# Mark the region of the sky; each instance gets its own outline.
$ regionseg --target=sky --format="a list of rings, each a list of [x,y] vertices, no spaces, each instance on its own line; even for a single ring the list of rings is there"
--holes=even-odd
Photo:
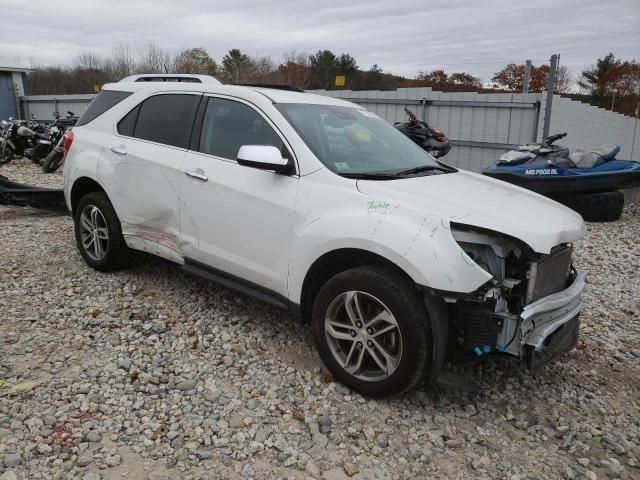
[[[230,48],[238,48],[252,56],[269,55],[277,62],[289,51],[313,53],[321,49],[350,53],[364,70],[377,63],[384,71],[413,78],[418,72],[441,68],[448,72],[465,71],[488,81],[494,73],[508,63],[521,63],[530,58],[536,66],[547,61],[553,53],[561,54],[560,62],[576,74],[610,51],[620,58],[640,60],[640,0],[448,0],[444,2],[409,1],[311,0],[219,0],[215,1],[197,0],[66,0],[43,10],[39,2],[13,2],[3,10],[0,37],[0,60],[29,65],[69,64],[78,53],[86,51],[108,56],[118,41],[141,46],[151,41],[174,53],[188,48],[204,47],[217,62]]]

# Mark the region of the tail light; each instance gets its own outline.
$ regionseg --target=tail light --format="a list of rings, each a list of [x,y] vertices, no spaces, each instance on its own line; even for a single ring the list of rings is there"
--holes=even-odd
[[[65,159],[70,149],[74,139],[74,134],[72,130],[70,130],[64,134],[63,147],[63,156]]]

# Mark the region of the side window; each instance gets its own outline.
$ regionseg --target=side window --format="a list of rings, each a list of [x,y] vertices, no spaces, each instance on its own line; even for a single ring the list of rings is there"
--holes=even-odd
[[[123,118],[118,124],[117,129],[119,134],[132,137],[134,133],[135,126],[139,111],[140,111],[140,105],[138,105]]]
[[[187,148],[188,146],[196,110],[201,97],[197,95],[177,94],[161,94],[150,97],[124,117],[117,126],[120,134],[182,148]]]
[[[127,92],[112,90],[103,90],[95,97],[86,110],[77,121],[76,126],[81,126],[89,123],[113,107],[132,94],[132,92]]]
[[[280,138],[263,117],[250,107],[242,103],[230,100],[210,97],[204,115],[198,151],[227,159],[236,160],[239,149],[244,145],[269,145],[274,146],[280,150],[284,157],[289,157],[288,151]]]

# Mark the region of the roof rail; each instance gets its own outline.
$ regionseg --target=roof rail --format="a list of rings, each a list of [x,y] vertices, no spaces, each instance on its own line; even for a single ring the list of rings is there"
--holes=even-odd
[[[271,84],[249,83],[243,83],[238,86],[256,87],[260,88],[273,89],[290,91],[304,93],[304,90],[297,87],[291,85],[281,84]]]
[[[212,76],[207,75],[185,74],[139,74],[135,75],[127,76],[117,83],[138,82],[175,82],[198,83],[209,83],[222,84],[219,80]]]

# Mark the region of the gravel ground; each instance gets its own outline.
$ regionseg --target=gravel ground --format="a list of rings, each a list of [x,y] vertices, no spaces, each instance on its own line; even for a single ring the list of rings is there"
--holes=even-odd
[[[104,275],[87,267],[77,253],[70,218],[31,209],[0,207],[0,378],[5,384],[0,391],[0,480],[29,479],[330,479],[503,478],[507,479],[596,478],[640,479],[640,208],[628,207],[621,221],[610,224],[589,224],[586,237],[577,247],[577,266],[588,274],[581,342],[577,350],[532,376],[507,358],[492,358],[475,365],[459,367],[481,384],[481,392],[474,395],[446,392],[422,387],[400,398],[379,401],[364,398],[335,382],[323,371],[308,326],[256,300],[181,273],[179,266],[140,254],[130,270]],[[61,174],[44,175],[26,162],[15,162],[1,169],[5,175],[47,185],[61,184]]]

